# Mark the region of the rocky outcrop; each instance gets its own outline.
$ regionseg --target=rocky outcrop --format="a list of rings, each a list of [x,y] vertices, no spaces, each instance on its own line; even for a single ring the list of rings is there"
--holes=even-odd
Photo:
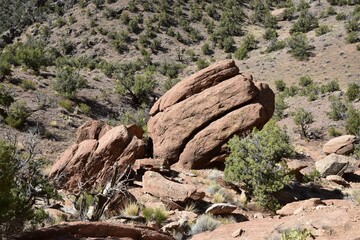
[[[324,144],[323,149],[324,154],[328,155],[332,153],[340,154],[341,155],[345,155],[353,151],[356,138],[354,135],[345,135],[343,136],[337,137],[330,140],[326,143]]]
[[[64,223],[45,228],[40,229],[32,232],[28,232],[16,238],[20,240],[30,240],[45,239],[49,240],[68,239],[119,239],[154,240],[174,240],[174,238],[169,235],[148,227],[139,226],[135,226],[105,222],[70,222],[68,223]]]
[[[77,142],[68,148],[53,165],[50,172],[50,177],[56,184],[62,188],[73,192],[78,190],[78,183],[85,184],[85,187],[89,187],[95,184],[103,185],[112,178],[113,166],[117,165],[120,171],[125,169],[129,165],[133,165],[136,159],[144,157],[145,151],[145,145],[140,136],[138,127],[132,126],[118,126],[113,128],[98,122],[91,122],[83,125],[77,133]]]
[[[337,175],[341,176],[345,173],[351,173],[355,171],[359,166],[360,165],[360,161],[357,160],[351,157],[344,156],[335,154],[330,154],[330,155],[321,160],[320,160],[315,163],[316,169],[320,173],[322,177],[325,177],[329,175]]]
[[[173,167],[182,169],[203,168],[217,161],[222,161],[226,158],[224,144],[235,134],[241,135],[255,127],[262,127],[272,116],[274,109],[274,94],[267,84],[254,83],[251,78],[240,74],[233,60],[225,60],[209,67],[193,75],[177,84],[158,100],[150,111],[151,117],[148,123],[149,135],[153,142],[154,157],[165,159],[172,165],[177,164]]]
[[[147,171],[143,177],[143,190],[148,193],[160,198],[167,199],[176,202],[184,202],[189,199],[196,200],[200,200],[205,197],[205,193],[197,190],[197,188],[195,185],[187,184],[183,184],[171,181],[167,179],[157,172]]]

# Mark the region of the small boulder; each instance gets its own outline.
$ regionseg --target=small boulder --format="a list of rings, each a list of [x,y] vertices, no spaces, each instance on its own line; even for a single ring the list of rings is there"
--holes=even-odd
[[[224,203],[218,203],[211,205],[206,211],[206,213],[209,213],[215,215],[220,215],[229,214],[233,212],[237,207],[235,205]]]
[[[279,8],[281,9],[276,9],[271,12],[272,16],[274,16],[275,17],[277,21],[281,21],[285,20],[285,14],[286,8]]]
[[[330,182],[333,182],[342,186],[346,187],[350,186],[350,184],[340,176],[338,175],[328,175],[327,177],[326,175],[326,180]]]
[[[176,202],[184,202],[189,199],[200,200],[205,197],[205,192],[198,191],[196,185],[187,184],[183,184],[171,181],[167,179],[160,174],[156,172],[151,171],[147,171],[143,177],[143,190],[151,194],[160,198],[166,198]]]
[[[360,163],[360,161],[357,160],[351,157],[340,155],[334,154],[334,153],[329,155],[323,159],[316,162],[315,164],[316,170],[320,173],[322,177],[325,177],[329,175],[337,175],[341,176],[345,173],[353,173],[358,167]]]
[[[345,155],[352,152],[354,148],[354,144],[356,140],[356,137],[353,135],[346,135],[338,137],[337,137],[330,140],[326,143],[324,144],[323,149],[324,154],[328,155],[332,153],[338,154],[341,155]]]
[[[286,204],[285,206],[275,212],[279,215],[285,216],[290,215],[292,215],[303,211],[306,209],[310,209],[314,208],[319,205],[324,205],[326,204],[319,199],[321,198],[313,198],[306,200],[302,201],[298,201]]]

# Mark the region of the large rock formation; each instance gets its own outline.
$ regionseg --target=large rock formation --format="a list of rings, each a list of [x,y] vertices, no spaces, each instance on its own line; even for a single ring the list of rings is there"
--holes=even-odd
[[[95,183],[100,185],[104,184],[111,179],[113,170],[112,169],[116,163],[120,170],[130,165],[134,164],[135,160],[139,158],[143,158],[145,153],[145,143],[141,140],[142,136],[142,130],[134,125],[126,127],[122,125],[112,128],[98,121],[92,121],[86,123],[80,127],[77,136],[77,141],[64,152],[51,168],[50,176],[55,183],[63,189],[74,191],[78,190],[78,183],[86,184],[85,187],[90,187]]]
[[[165,159],[179,169],[203,168],[216,161],[224,161],[225,157],[224,144],[235,134],[241,135],[255,127],[262,127],[272,116],[274,109],[274,94],[267,84],[259,83],[254,83],[251,78],[239,73],[238,69],[233,60],[225,60],[211,66],[183,80],[167,92],[155,103],[150,112],[151,117],[148,123],[149,135],[153,142],[154,157]]]

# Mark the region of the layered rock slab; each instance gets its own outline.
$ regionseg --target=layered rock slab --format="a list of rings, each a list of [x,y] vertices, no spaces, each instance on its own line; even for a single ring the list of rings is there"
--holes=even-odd
[[[90,187],[94,184],[103,185],[111,179],[114,165],[117,165],[120,170],[122,170],[129,165],[133,165],[136,159],[145,157],[145,145],[140,136],[137,127],[131,126],[119,126],[112,128],[97,121],[92,121],[85,124],[79,128],[77,142],[68,148],[59,158],[52,167],[50,173],[50,177],[55,183],[63,189],[73,192],[78,190],[79,183],[84,184],[84,187]],[[89,131],[87,126],[99,126],[100,130]],[[107,131],[100,134],[105,129]],[[96,128],[90,127],[91,130]],[[99,134],[92,134],[98,132]]]
[[[182,81],[157,101],[152,110],[148,125],[149,135],[153,142],[154,157],[165,159],[171,164],[178,163],[173,167],[184,169],[203,168],[215,161],[224,161],[225,155],[224,144],[235,134],[242,135],[255,127],[262,127],[272,116],[274,109],[274,94],[267,84],[254,83],[251,78],[238,73],[239,71],[232,60],[227,60],[211,66]],[[183,89],[197,89],[186,94]],[[197,82],[193,79],[202,79]],[[221,75],[224,71],[228,74]],[[172,97],[173,93],[177,97]]]

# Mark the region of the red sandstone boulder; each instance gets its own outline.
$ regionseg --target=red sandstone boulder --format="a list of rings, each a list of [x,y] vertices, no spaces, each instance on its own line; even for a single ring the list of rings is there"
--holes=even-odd
[[[68,239],[117,239],[150,240],[174,240],[174,238],[169,235],[148,227],[138,226],[132,226],[128,225],[111,223],[107,222],[71,222],[67,223],[64,223],[45,228],[40,229],[32,232],[28,232],[15,239],[24,240],[32,240],[45,239],[49,240]]]
[[[64,152],[51,168],[50,176],[59,187],[71,191],[76,191],[78,187],[78,183],[86,183],[85,187],[89,187],[95,184],[103,185],[112,178],[112,168],[116,163],[121,171],[129,165],[133,165],[136,159],[144,157],[145,151],[145,145],[143,141],[137,137],[140,130],[136,130],[134,126],[125,127],[121,125],[110,129],[110,127],[101,123],[92,121],[83,125],[78,132],[78,136],[77,140],[83,140],[71,146]],[[104,129],[108,130],[102,134],[101,133]],[[80,131],[83,129],[84,133]]]
[[[167,160],[173,167],[181,169],[204,168],[217,161],[223,162],[226,156],[225,145],[234,134],[242,135],[255,127],[262,127],[272,116],[274,109],[274,94],[267,84],[254,83],[250,77],[240,74],[233,60],[226,60],[213,65],[183,80],[171,89],[155,103],[150,113],[151,117],[148,123],[148,129],[149,135],[153,142],[154,157]]]

